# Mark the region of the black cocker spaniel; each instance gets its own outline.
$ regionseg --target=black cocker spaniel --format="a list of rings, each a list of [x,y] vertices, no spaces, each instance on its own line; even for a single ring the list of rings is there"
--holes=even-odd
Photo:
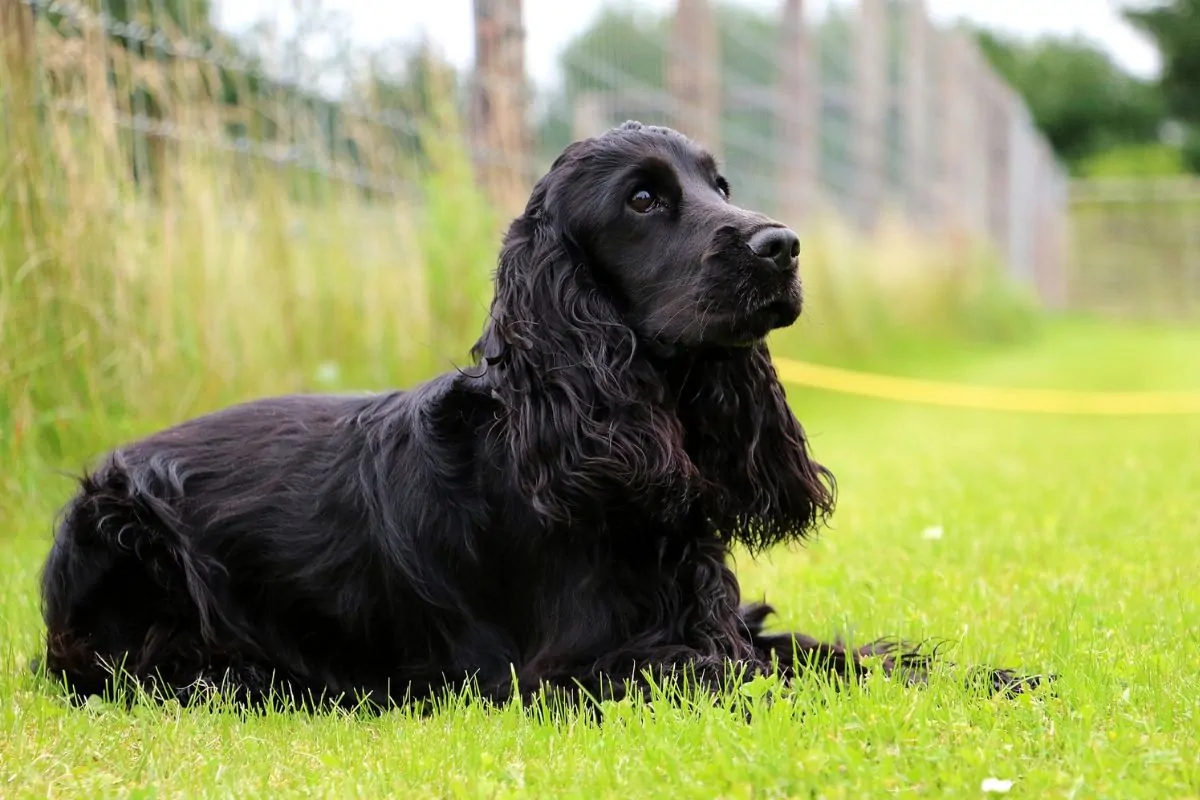
[[[64,513],[41,580],[47,637],[43,667],[81,696],[111,690],[114,672],[160,695],[189,702],[216,689],[238,702],[260,702],[272,691],[299,701],[404,703],[470,682],[486,698],[500,700],[548,687],[612,697],[665,676],[684,674],[704,684],[807,665],[849,674],[865,654],[882,652],[891,666],[898,651],[877,644],[856,649],[762,629],[769,606],[744,604],[726,556],[736,542],[756,551],[809,535],[834,507],[834,481],[813,456],[773,368],[764,337],[799,318],[798,236],[777,221],[734,205],[713,157],[675,130],[631,123],[567,147],[539,183],[502,243],[491,312],[469,369],[444,374],[409,390],[366,396],[287,396],[248,402],[193,419],[116,450],[88,476]],[[997,670],[992,682],[1015,685],[1013,675]]]

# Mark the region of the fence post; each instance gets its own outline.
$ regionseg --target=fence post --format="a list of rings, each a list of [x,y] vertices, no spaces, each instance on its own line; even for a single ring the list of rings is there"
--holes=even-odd
[[[929,25],[924,0],[908,0],[904,9],[904,64],[900,102],[904,138],[903,187],[910,219],[923,223],[928,221],[931,210],[928,185],[931,180],[930,147],[930,114]]]
[[[938,36],[939,66],[937,84],[940,142],[938,157],[940,164],[938,187],[938,207],[943,226],[951,230],[976,235],[982,232],[978,204],[981,191],[977,179],[982,161],[978,112],[977,89],[971,56],[971,43],[960,31],[952,30]]]
[[[778,88],[775,94],[775,116],[783,153],[784,168],[778,177],[781,219],[795,226],[810,223],[817,210],[819,178],[819,141],[821,102],[818,59],[814,57],[811,36],[804,18],[804,0],[785,0],[778,62],[779,66]]]
[[[965,91],[960,100],[966,128],[963,199],[969,212],[969,224],[975,236],[987,236],[990,232],[988,186],[990,156],[987,113],[989,97],[985,71],[984,57],[970,34],[964,31],[957,31],[952,34],[957,41],[961,52],[960,63],[963,73]]]
[[[992,70],[978,52],[980,62],[978,74],[979,95],[982,111],[982,132],[985,144],[983,198],[987,233],[994,247],[1004,260],[1007,267],[1011,269],[1015,253],[1010,235],[1009,193],[1011,186],[1010,156],[1012,148],[1010,133],[1011,113],[1009,88]]]
[[[1006,87],[1009,98],[1009,179],[1007,200],[1011,271],[1030,287],[1036,287],[1036,262],[1035,237],[1037,225],[1039,180],[1036,146],[1036,129],[1030,114],[1018,95]]]
[[[1051,185],[1051,205],[1050,216],[1051,220],[1050,265],[1048,270],[1050,279],[1049,303],[1052,308],[1061,309],[1066,307],[1068,289],[1066,267],[1071,245],[1069,239],[1070,206],[1069,199],[1070,179],[1061,169],[1051,149],[1047,143],[1047,159],[1050,163]]]
[[[524,31],[522,23],[522,0],[474,0],[475,56],[475,84],[472,101],[471,138],[478,172],[487,191],[500,208],[507,212],[519,208],[528,183],[530,139],[526,119],[527,104],[524,59]]]
[[[721,56],[714,15],[707,0],[677,0],[668,48],[666,69],[668,90],[673,104],[673,126],[695,139],[715,154],[721,153],[720,126],[722,99],[720,85]]]
[[[887,89],[887,66],[885,29],[887,17],[887,0],[860,0],[860,11],[855,40],[856,168],[857,205],[860,224],[869,229],[876,223],[883,203],[884,174],[885,120]]]

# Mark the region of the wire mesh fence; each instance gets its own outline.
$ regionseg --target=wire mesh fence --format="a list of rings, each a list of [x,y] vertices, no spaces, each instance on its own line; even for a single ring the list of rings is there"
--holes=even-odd
[[[446,105],[469,123],[462,131],[482,182],[500,197],[519,198],[566,144],[629,119],[674,126],[702,141],[721,158],[740,202],[773,214],[802,230],[828,214],[867,230],[889,216],[928,230],[964,232],[990,243],[1011,271],[1052,305],[1066,299],[1068,180],[1016,94],[994,74],[967,33],[934,25],[919,0],[866,0],[832,3],[818,16],[800,0],[784,0],[777,6],[680,0],[662,14],[611,4],[561,50],[559,79],[551,86],[533,86],[524,72],[521,0],[476,0],[475,70],[461,75],[425,47],[393,54],[366,53],[330,35],[332,28],[315,7],[295,30],[234,39],[214,26],[208,0],[3,0],[9,29],[8,58],[24,61],[40,113],[66,132],[84,125],[105,128],[136,179],[151,195],[172,178],[161,167],[173,147],[207,151],[286,173],[306,192],[330,185],[349,187],[366,197],[416,195],[431,137],[446,136],[445,126],[429,125]]]
[[[864,0],[829,4],[821,15],[810,13],[802,0],[785,0],[772,8],[749,2],[712,4],[704,0],[678,0],[666,14],[648,14],[626,5],[611,5],[561,53],[561,81],[541,114],[533,118],[529,176],[538,173],[569,140],[597,133],[628,118],[680,128],[718,152],[740,200],[802,227],[831,214],[867,230],[889,216],[928,230],[962,232],[990,243],[1012,272],[1052,305],[1063,301],[1068,179],[1017,93],[996,76],[967,32],[934,26],[920,0]],[[491,5],[518,6],[516,0],[492,0]]]
[[[1110,179],[1082,180],[1072,183],[1070,227],[1065,300],[1068,307],[1085,309],[1111,316],[1194,320],[1200,317],[1200,180],[1192,178],[1168,179]]]

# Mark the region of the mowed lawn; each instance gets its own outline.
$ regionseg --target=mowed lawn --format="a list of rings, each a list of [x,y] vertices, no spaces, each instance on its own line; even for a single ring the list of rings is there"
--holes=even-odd
[[[73,711],[23,670],[40,643],[35,580],[55,508],[67,487],[47,470],[45,496],[20,504],[41,513],[5,519],[0,552],[0,797],[196,796],[245,797],[798,797],[981,796],[985,779],[1011,781],[1008,797],[1150,798],[1200,796],[1200,416],[1133,418],[1037,416],[910,406],[789,387],[819,456],[840,479],[840,505],[830,528],[806,548],[738,562],[747,597],[764,597],[781,611],[776,624],[822,635],[936,637],[951,641],[947,656],[962,668],[989,663],[1060,675],[1053,691],[1008,701],[967,692],[957,666],[920,690],[873,678],[863,687],[836,692],[818,679],[760,697],[752,721],[722,707],[691,711],[666,704],[612,707],[603,725],[579,719],[545,723],[514,708],[488,711],[467,704],[423,720],[400,712],[376,718],[280,714],[242,719],[228,712],[139,707],[130,712],[100,703]],[[1077,322],[1052,325],[1036,342],[965,356],[910,360],[896,370],[977,383],[1105,389],[1200,389],[1200,331],[1122,329]]]

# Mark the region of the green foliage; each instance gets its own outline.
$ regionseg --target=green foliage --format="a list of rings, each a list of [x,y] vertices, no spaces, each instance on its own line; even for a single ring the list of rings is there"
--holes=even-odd
[[[1166,108],[1157,87],[1126,72],[1104,51],[1082,38],[1043,37],[1030,43],[985,30],[976,30],[976,39],[991,64],[1024,98],[1038,127],[1050,141],[1059,156],[1077,172],[1087,159],[1109,148],[1157,142],[1161,126],[1166,118]]]
[[[1191,173],[1200,174],[1200,0],[1171,0],[1125,8],[1125,17],[1155,41],[1163,61],[1160,84],[1168,109],[1175,119],[1184,125],[1184,138],[1182,152],[1184,165]]]
[[[1178,147],[1162,143],[1140,143],[1117,146],[1097,153],[1081,161],[1077,171],[1081,176],[1091,178],[1133,177],[1154,178],[1179,176],[1186,173],[1183,151]]]
[[[1187,130],[1185,139],[1181,149],[1183,164],[1188,171],[1194,174],[1200,175],[1200,129],[1192,128]]]
[[[158,47],[148,36],[161,29],[171,41],[181,36],[211,46],[227,39],[216,30],[211,21],[211,3],[207,0],[104,0],[100,3],[80,4],[103,12],[110,23],[115,23],[109,34],[111,42],[142,57],[153,55],[168,59],[173,57]],[[79,34],[72,5],[65,10],[54,4],[39,14],[62,35],[73,36]],[[130,27],[130,23],[135,23],[137,27]]]
[[[1200,125],[1200,0],[1171,0],[1125,8],[1125,17],[1155,41],[1163,60],[1161,83],[1164,96],[1172,114],[1182,121]]]

